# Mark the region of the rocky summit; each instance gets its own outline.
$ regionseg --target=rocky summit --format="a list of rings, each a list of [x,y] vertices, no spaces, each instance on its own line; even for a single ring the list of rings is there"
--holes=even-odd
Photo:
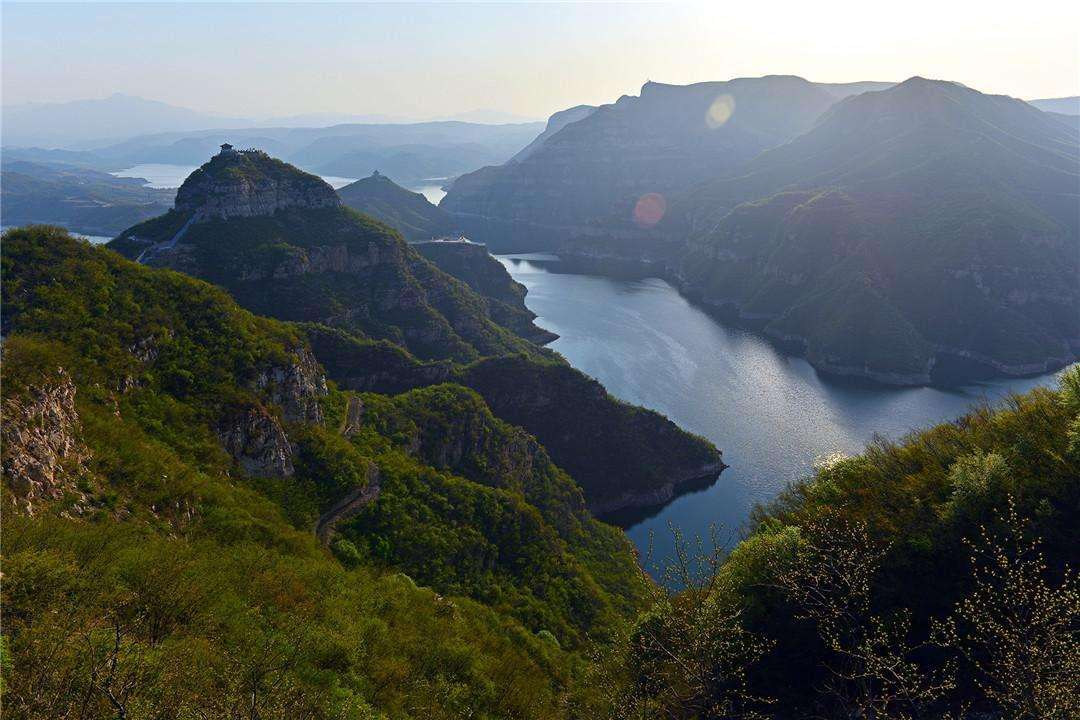
[[[282,210],[297,208],[325,208],[340,205],[340,200],[332,188],[319,177],[303,172],[258,150],[236,150],[225,144],[222,151],[188,177],[177,192],[175,208],[178,212],[192,213],[196,221],[214,218],[225,219],[236,217],[268,216]]]

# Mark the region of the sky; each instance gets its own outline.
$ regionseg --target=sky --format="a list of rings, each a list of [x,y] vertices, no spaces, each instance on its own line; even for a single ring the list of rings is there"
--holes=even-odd
[[[1080,94],[1080,3],[1074,1],[934,2],[717,0],[707,3],[652,3],[564,2],[379,4],[191,3],[1,3],[3,105],[94,98],[121,92],[225,116],[255,118],[321,112],[437,117],[486,108],[537,119],[578,103],[600,104],[637,92],[646,80],[680,84],[768,74],[796,74],[821,83],[866,80],[898,81],[914,75],[958,81],[980,90],[1030,99]]]

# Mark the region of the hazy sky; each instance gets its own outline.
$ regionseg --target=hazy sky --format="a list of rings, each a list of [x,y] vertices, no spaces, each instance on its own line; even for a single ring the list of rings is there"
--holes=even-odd
[[[716,0],[710,3],[308,4],[239,3],[229,4],[2,4],[2,87],[4,104],[89,98],[122,92],[225,115],[250,117],[317,112],[381,113],[410,116],[442,116],[484,107],[538,118],[573,104],[610,102],[622,94],[636,94],[645,79],[681,83],[767,74],[796,74],[818,81],[899,80],[914,75],[956,80],[980,90],[1030,98],[1080,94],[1080,1],[954,2],[950,0],[891,2],[789,2]]]

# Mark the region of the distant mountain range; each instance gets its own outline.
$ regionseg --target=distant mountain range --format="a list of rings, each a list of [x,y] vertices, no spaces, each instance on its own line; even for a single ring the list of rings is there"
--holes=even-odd
[[[554,245],[566,237],[567,232],[611,216],[631,214],[638,199],[647,194],[672,195],[715,176],[731,172],[766,149],[782,143],[809,129],[817,118],[835,102],[835,95],[799,77],[772,76],[681,86],[645,83],[639,97],[625,96],[565,125],[524,157],[499,167],[489,167],[457,178],[440,206],[465,218],[492,218],[512,224],[507,228],[496,226],[496,232],[507,237],[487,236],[481,222],[470,228],[474,235],[506,248],[510,243]]]
[[[1074,134],[1054,118],[1017,99],[986,95],[953,83],[914,78],[886,91],[861,94],[838,103],[810,132],[753,160],[739,177],[703,185],[677,202],[670,222],[691,239],[677,266],[685,288],[712,306],[731,306],[745,317],[765,322],[769,334],[799,343],[818,366],[838,372],[927,383],[936,367],[957,359],[974,361],[1005,374],[1029,374],[1056,368],[1072,360],[1080,346],[1080,252],[1077,211],[1080,200],[1080,155]]]
[[[250,122],[239,118],[222,117],[143,98],[116,93],[106,98],[56,103],[36,103],[2,106],[3,146],[84,149],[95,143],[115,142],[140,134],[174,131],[242,126]]]
[[[2,106],[4,147],[30,147],[74,149],[90,149],[116,143],[133,137],[168,132],[230,128],[283,127],[311,128],[345,124],[413,124],[421,122],[448,121],[481,124],[519,124],[536,122],[536,119],[490,109],[482,109],[430,118],[419,118],[381,114],[313,113],[257,119],[222,116],[119,93],[103,98],[54,103],[33,103]]]
[[[100,170],[115,170],[146,163],[197,165],[226,141],[237,147],[258,147],[321,175],[344,177],[366,177],[377,169],[406,184],[455,176],[487,165],[505,162],[536,138],[544,128],[541,123],[497,125],[451,121],[417,123],[346,124],[323,127],[258,127],[238,125],[210,129],[169,131],[137,136],[81,150],[4,147],[4,158],[46,162],[62,162]],[[9,135],[5,127],[4,141],[9,144]]]
[[[584,269],[663,275],[704,304],[760,328],[830,372],[910,385],[983,373],[1034,374],[1071,362],[1080,350],[1080,227],[1080,142],[1072,119],[1011,98],[985,95],[957,83],[914,78],[899,84],[820,85],[789,77],[769,77],[680,87],[645,85],[639,98],[625,98],[581,116],[533,146],[526,157],[458,178],[440,205],[471,233],[497,250],[555,250]]]
[[[1080,96],[1071,96],[1067,97],[1031,100],[1027,102],[1032,105],[1044,111],[1076,116],[1080,116]]]

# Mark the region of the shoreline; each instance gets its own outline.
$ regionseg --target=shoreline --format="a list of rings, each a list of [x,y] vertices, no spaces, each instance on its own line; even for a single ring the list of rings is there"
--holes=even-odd
[[[773,343],[782,352],[804,359],[819,373],[834,378],[863,380],[891,387],[952,387],[971,384],[983,380],[1029,378],[1061,370],[1080,360],[1080,354],[1074,353],[1068,358],[1048,358],[1042,362],[1009,364],[962,349],[934,346],[932,356],[924,369],[917,371],[902,371],[873,368],[869,364],[853,365],[831,362],[808,353],[806,339],[798,335],[784,335],[765,329],[764,324],[769,318],[745,317],[736,303],[710,303],[684,285],[676,273],[672,273],[666,260],[658,258],[639,259],[616,255],[585,254],[563,250],[552,252],[561,268],[570,273],[622,279],[658,278],[668,283],[684,298],[718,321],[750,331]],[[615,272],[608,270],[614,264]]]

